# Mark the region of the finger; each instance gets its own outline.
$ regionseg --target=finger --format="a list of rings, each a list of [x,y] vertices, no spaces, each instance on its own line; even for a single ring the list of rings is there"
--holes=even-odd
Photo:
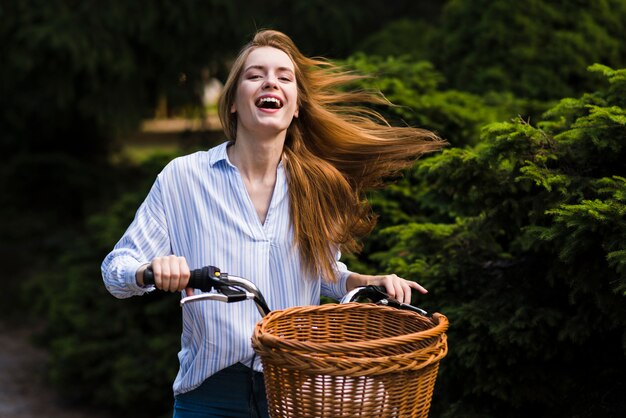
[[[386,276],[382,276],[382,280],[381,281],[386,290],[388,295],[393,298],[397,300],[398,290],[398,289],[395,284],[393,279],[393,275],[384,275]]]
[[[399,301],[399,302],[403,302],[406,296],[405,294],[406,292],[402,284],[403,280],[394,275],[393,276],[393,283],[395,290],[395,299]],[[410,296],[410,291],[409,293],[409,298]]]
[[[407,281],[410,287],[418,291],[423,294],[429,293],[428,292],[428,290],[419,284],[419,283],[411,281]]]
[[[154,281],[156,288],[161,289],[162,289],[162,271],[161,262],[160,258],[154,258],[151,264],[153,272],[154,277]]]
[[[170,280],[168,290],[171,292],[180,291],[179,287],[180,273],[180,268],[179,264],[178,257],[170,257],[169,263],[170,275]]]
[[[179,285],[179,291],[186,288],[188,284],[190,276],[191,275],[190,270],[185,258],[183,257],[179,257],[180,278]]]
[[[186,289],[185,287],[185,293],[187,297],[192,296],[194,293],[194,289],[192,288],[187,287]]]
[[[161,265],[161,282],[162,284],[161,289],[167,291],[169,291],[170,279],[170,265],[168,260],[163,260],[163,261]]]
[[[401,289],[398,293],[398,295],[397,300],[401,303],[406,303],[410,304],[411,300],[411,289],[408,284],[406,280],[399,278],[396,282],[397,286]]]

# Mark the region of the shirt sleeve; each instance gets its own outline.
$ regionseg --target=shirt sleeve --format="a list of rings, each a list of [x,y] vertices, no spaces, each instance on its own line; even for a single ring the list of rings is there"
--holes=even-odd
[[[341,252],[337,250],[336,255],[336,264],[335,271],[337,279],[335,283],[322,282],[321,287],[321,292],[322,296],[326,296],[338,300],[342,298],[347,292],[347,280],[349,276],[352,272],[348,270],[347,266],[343,262],[339,261],[341,256]]]
[[[171,245],[168,232],[159,179],[157,179],[147,197],[138,210],[133,221],[115,247],[105,258],[101,267],[103,280],[106,288],[114,296],[118,298],[126,298],[137,295],[142,295],[150,291],[154,290],[154,286],[141,287],[136,282],[135,274],[139,267],[150,262],[154,257],[167,255],[171,254]]]

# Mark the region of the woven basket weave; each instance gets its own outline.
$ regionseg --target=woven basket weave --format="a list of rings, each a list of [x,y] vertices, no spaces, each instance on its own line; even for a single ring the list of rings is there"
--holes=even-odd
[[[440,361],[447,353],[446,331],[448,326],[447,317],[435,313],[432,320],[412,312],[365,303],[350,303],[292,308],[271,313],[258,323],[253,334],[252,343],[263,364],[270,416],[274,418],[401,417],[427,417]]]

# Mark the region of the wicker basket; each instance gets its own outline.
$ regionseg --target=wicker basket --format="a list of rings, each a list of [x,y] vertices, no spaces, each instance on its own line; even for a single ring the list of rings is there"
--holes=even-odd
[[[308,417],[313,418],[359,417],[427,417],[440,361],[447,353],[446,331],[448,326],[447,317],[436,313],[431,320],[415,313],[371,304],[351,303],[293,308],[272,312],[257,324],[251,341],[263,364],[270,416],[274,418]]]

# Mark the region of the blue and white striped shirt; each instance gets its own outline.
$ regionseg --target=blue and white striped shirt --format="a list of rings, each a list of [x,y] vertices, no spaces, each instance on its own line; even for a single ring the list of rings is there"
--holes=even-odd
[[[301,266],[299,253],[295,250],[289,212],[289,200],[286,175],[281,162],[278,166],[275,187],[265,222],[261,223],[237,168],[229,162],[226,151],[227,142],[217,147],[173,160],[163,169],[128,229],[102,264],[103,279],[107,289],[119,299],[150,292],[154,288],[137,286],[135,275],[138,268],[155,257],[173,254],[185,257],[191,269],[213,265],[230,274],[250,279],[260,289],[272,311],[295,306],[319,304],[320,294],[338,299],[346,292],[346,280],[350,273],[344,264],[337,261],[338,281],[334,284],[324,283],[318,278],[306,277]],[[250,364],[253,354],[250,340],[254,326],[260,319],[256,306],[250,301],[228,304],[211,301],[200,301],[183,306],[183,328],[179,356],[180,368],[173,386],[175,396],[198,387],[209,376],[224,368],[239,362]],[[258,357],[254,369],[261,370]]]

